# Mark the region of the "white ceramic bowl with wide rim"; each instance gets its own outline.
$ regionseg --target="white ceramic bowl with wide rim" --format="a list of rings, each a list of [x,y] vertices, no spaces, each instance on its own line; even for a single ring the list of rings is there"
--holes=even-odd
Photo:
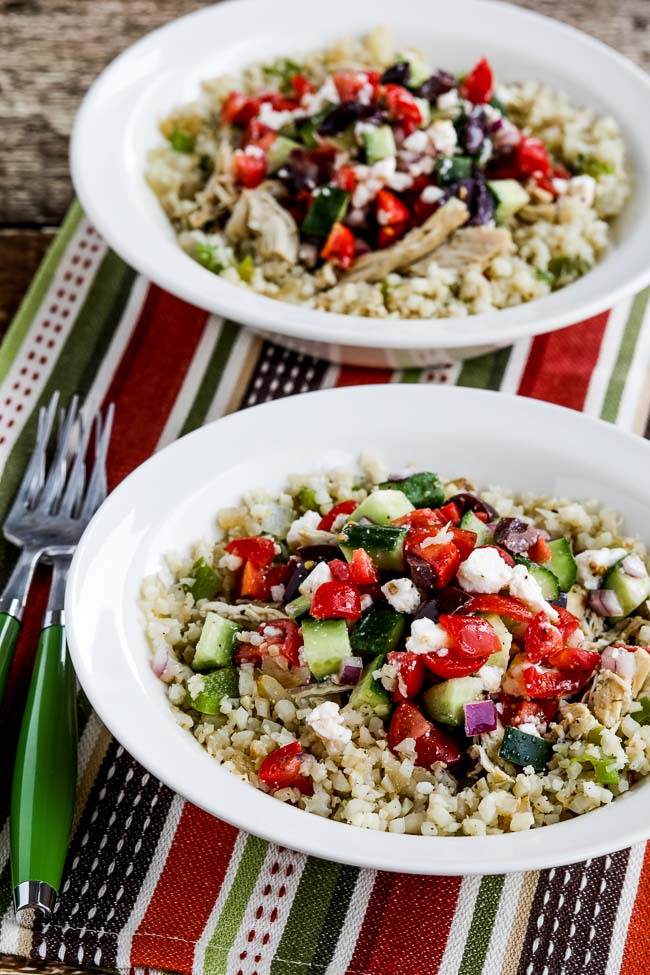
[[[515,6],[490,0],[457,0],[452,4],[413,0],[397,5],[391,0],[330,0],[326,10],[312,0],[239,0],[200,10],[151,33],[116,59],[91,87],[79,111],[72,136],[71,163],[74,185],[84,208],[106,240],[130,264],[165,289],[201,307],[229,317],[295,349],[337,361],[370,366],[423,366],[476,354],[579,321],[610,306],[619,297],[643,286],[650,278],[647,241],[650,237],[650,129],[644,122],[650,94],[650,80],[645,73],[608,47],[569,27]],[[538,79],[567,91],[575,102],[615,116],[622,126],[634,179],[634,196],[612,230],[613,246],[603,260],[581,280],[549,296],[521,306],[462,319],[380,320],[324,312],[272,300],[224,281],[197,264],[177,246],[171,226],[144,178],[147,149],[162,142],[156,125],[173,107],[196,98],[201,80],[282,54],[321,47],[343,35],[362,34],[380,23],[392,26],[399,46],[415,46],[431,57],[433,63],[459,72],[487,53],[500,80]]]
[[[258,406],[221,419],[187,436],[152,457],[125,480],[106,501],[85,532],[73,562],[66,597],[69,646],[78,677],[95,710],[118,740],[150,771],[177,792],[213,814],[264,838],[320,857],[373,868],[435,874],[477,874],[537,869],[571,862],[620,849],[650,835],[650,779],[640,783],[609,806],[569,821],[528,832],[484,837],[427,837],[375,832],[320,818],[283,803],[228,774],[171,716],[163,684],[155,678],[136,602],[142,577],[161,568],[164,550],[186,551],[193,540],[213,534],[216,509],[236,503],[243,490],[254,487],[280,488],[287,473],[352,463],[362,449],[377,448],[395,470],[412,462],[449,476],[467,475],[479,482],[577,498],[597,497],[624,512],[627,528],[649,540],[650,502],[646,488],[650,443],[583,415],[532,400],[467,389],[403,385],[381,385],[315,392]]]

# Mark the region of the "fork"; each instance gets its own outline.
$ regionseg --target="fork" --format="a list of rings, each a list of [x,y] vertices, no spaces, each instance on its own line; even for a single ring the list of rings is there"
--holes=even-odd
[[[78,414],[78,401],[75,396],[66,412],[61,411],[56,453],[46,475],[44,459],[51,425],[48,409],[39,431],[46,440],[39,460],[34,465],[34,480],[20,503],[27,509],[19,514],[20,535],[28,552],[40,552],[52,565],[52,581],[17,747],[11,797],[10,826],[12,878],[16,916],[21,923],[28,923],[35,910],[48,917],[55,904],[63,870],[74,809],[77,760],[77,739],[75,679],[65,641],[64,596],[68,569],[77,544],[92,515],[107,496],[106,463],[114,409],[110,406],[103,421],[99,414],[85,422]],[[91,475],[87,479],[85,457],[93,427],[95,432],[95,457]]]

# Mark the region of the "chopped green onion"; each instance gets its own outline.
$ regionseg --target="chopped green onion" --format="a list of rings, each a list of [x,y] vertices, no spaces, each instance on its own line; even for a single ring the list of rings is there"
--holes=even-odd
[[[289,58],[284,58],[280,57],[270,64],[263,67],[263,71],[266,76],[278,79],[281,90],[286,94],[293,92],[291,80],[294,75],[304,73],[301,65]]]
[[[169,136],[169,142],[173,149],[179,152],[188,153],[193,151],[195,144],[195,136],[182,127],[175,127]]]
[[[596,179],[601,175],[611,175],[616,172],[616,168],[613,163],[604,161],[593,155],[579,155],[576,161],[576,168],[579,173],[589,175]]]
[[[304,485],[299,491],[296,497],[296,500],[300,509],[304,512],[311,510],[318,510],[318,506],[314,489]]]
[[[217,256],[215,249],[209,244],[198,240],[195,244],[194,255],[196,260],[203,266],[214,273],[218,273],[224,269],[224,266]]]
[[[590,269],[591,265],[583,258],[579,256],[562,255],[551,259],[548,265],[548,273],[553,277],[553,287],[557,289],[565,286],[580,277]]]
[[[204,558],[199,558],[193,565],[189,575],[193,578],[193,582],[184,584],[183,588],[187,592],[191,592],[195,600],[204,599],[213,599],[221,589],[222,583],[221,577],[215,571],[212,567],[207,564]]]
[[[619,773],[615,766],[615,759],[611,758],[599,759],[587,754],[576,757],[573,761],[578,761],[582,763],[588,762],[593,767],[595,781],[603,785],[608,785],[618,783],[619,779]]]
[[[252,256],[248,255],[237,264],[237,271],[240,279],[249,284],[251,283],[254,272],[254,265]]]

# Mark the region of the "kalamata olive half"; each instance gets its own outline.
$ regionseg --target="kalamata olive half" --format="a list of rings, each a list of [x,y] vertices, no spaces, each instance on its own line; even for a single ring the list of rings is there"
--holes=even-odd
[[[344,559],[343,553],[339,546],[331,544],[315,544],[302,547],[297,550],[297,554],[303,563],[311,562],[315,563],[332,561],[334,559]]]
[[[479,497],[469,492],[461,492],[448,499],[447,503],[454,503],[459,509],[462,515],[469,511],[476,513],[482,513],[486,515],[490,521],[498,519],[498,514],[494,508],[488,503]]]
[[[497,544],[516,555],[521,555],[527,553],[531,546],[539,539],[542,534],[541,530],[535,526],[515,517],[501,518],[494,529],[494,539]]]
[[[464,609],[471,600],[471,595],[456,587],[449,586],[436,592],[435,596],[424,604],[416,613],[414,619],[427,618],[436,623],[440,615],[448,615],[462,613]]]

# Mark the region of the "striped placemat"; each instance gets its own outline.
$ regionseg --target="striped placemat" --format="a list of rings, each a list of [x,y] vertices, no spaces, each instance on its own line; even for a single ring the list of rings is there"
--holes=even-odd
[[[415,877],[356,869],[306,857],[244,834],[184,802],[140,767],[110,736],[80,698],[79,801],[64,885],[53,922],[30,932],[16,926],[10,904],[7,803],[11,758],[47,590],[47,576],[37,576],[0,726],[0,951],[37,960],[128,972],[149,969],[209,975],[555,975],[648,975],[650,968],[650,860],[643,845],[579,865],[536,873],[487,877]],[[34,437],[36,406],[58,387],[66,396],[76,391],[95,405],[115,400],[117,411],[109,473],[111,488],[155,450],[194,428],[233,410],[281,396],[323,387],[387,381],[449,383],[515,392],[576,408],[647,435],[650,406],[650,320],[647,291],[588,321],[466,363],[397,372],[339,367],[292,353],[176,299],[141,278],[112,253],[74,205],[0,351],[0,519],[7,512]],[[0,540],[0,571],[5,578],[15,554]]]

